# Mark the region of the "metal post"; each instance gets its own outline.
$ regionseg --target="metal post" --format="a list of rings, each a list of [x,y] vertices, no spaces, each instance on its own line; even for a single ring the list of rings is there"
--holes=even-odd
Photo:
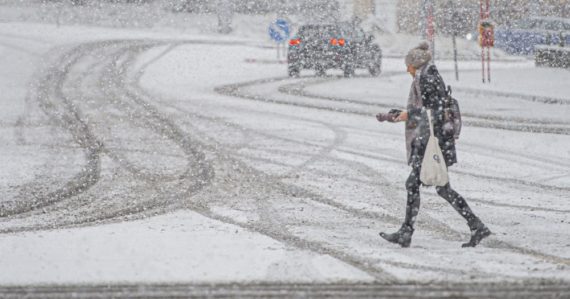
[[[487,54],[488,58],[487,63],[487,79],[489,84],[491,81],[491,77],[490,64],[491,58],[490,49],[491,51],[490,47],[487,47]]]
[[[454,57],[455,73],[456,81],[459,81],[458,68],[457,50],[456,35],[454,32],[452,38],[454,53]]]
[[[482,67],[482,82],[485,83],[485,58],[484,49],[485,48],[481,47],[481,51]]]
[[[490,52],[490,45],[487,43],[489,42],[484,35],[485,35],[485,31],[481,26],[480,28],[481,51],[482,65],[482,82],[485,83],[485,48],[487,48],[487,82],[491,83],[490,82],[490,59],[491,61]],[[485,9],[484,7],[483,0],[480,0],[480,27],[484,20],[488,20],[490,17],[490,0],[485,0]]]
[[[233,8],[230,3],[226,0],[217,0],[216,6],[217,10],[218,24],[218,32],[224,34],[228,34],[232,31],[231,24],[233,16]]]
[[[421,8],[420,13],[420,28],[421,38],[424,40],[428,39],[427,38],[427,15],[428,17],[427,8],[428,0],[422,0]]]
[[[459,81],[458,62],[458,55],[457,44],[456,40],[459,33],[459,25],[462,21],[460,18],[459,13],[453,1],[450,0],[447,5],[447,6],[451,8],[451,15],[449,15],[448,20],[451,27],[452,39],[453,46],[454,60],[455,73],[456,81]]]

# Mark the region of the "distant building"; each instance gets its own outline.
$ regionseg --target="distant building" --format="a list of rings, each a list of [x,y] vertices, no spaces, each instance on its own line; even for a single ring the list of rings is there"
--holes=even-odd
[[[523,18],[534,16],[548,16],[555,17],[570,18],[570,0],[491,0],[491,19],[499,25],[508,24]],[[435,7],[434,13],[435,17],[436,31],[442,33],[449,32],[452,25],[449,20],[450,11],[448,7],[453,4],[462,21],[460,25],[461,31],[471,31],[476,28],[480,12],[479,0],[433,0]],[[421,25],[420,11],[421,11],[423,0],[397,0],[397,30],[403,32],[414,33],[418,33]]]
[[[375,8],[375,4],[374,0],[352,0],[354,9],[353,10],[353,15],[361,19],[364,19],[373,14],[374,14]]]
[[[392,32],[397,32],[398,27],[397,24],[397,1],[391,0],[374,0],[374,15],[378,21],[382,24],[385,31]]]
[[[397,31],[397,1],[391,0],[338,0],[342,18],[345,20],[349,20],[355,18],[362,20],[372,17],[376,19],[381,26],[383,30],[391,32]]]

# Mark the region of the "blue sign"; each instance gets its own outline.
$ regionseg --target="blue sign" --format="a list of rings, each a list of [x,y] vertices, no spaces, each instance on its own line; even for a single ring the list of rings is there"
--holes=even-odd
[[[282,19],[277,19],[276,21],[271,23],[269,27],[268,32],[270,36],[270,38],[276,42],[282,42],[289,38],[290,34],[290,30],[289,25],[287,21]]]

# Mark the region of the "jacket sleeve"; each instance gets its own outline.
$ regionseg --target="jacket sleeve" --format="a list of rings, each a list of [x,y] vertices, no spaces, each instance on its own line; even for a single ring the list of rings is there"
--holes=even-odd
[[[408,113],[408,120],[413,123],[416,124],[420,123],[421,119],[421,113],[423,108],[409,108],[407,109]]]

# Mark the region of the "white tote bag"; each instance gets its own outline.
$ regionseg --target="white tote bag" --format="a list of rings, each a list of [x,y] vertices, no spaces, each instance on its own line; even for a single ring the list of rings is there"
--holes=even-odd
[[[435,186],[445,186],[449,181],[447,167],[441,150],[439,146],[438,140],[435,136],[431,116],[431,110],[427,110],[430,129],[430,135],[422,162],[420,176],[420,180],[424,185]]]

